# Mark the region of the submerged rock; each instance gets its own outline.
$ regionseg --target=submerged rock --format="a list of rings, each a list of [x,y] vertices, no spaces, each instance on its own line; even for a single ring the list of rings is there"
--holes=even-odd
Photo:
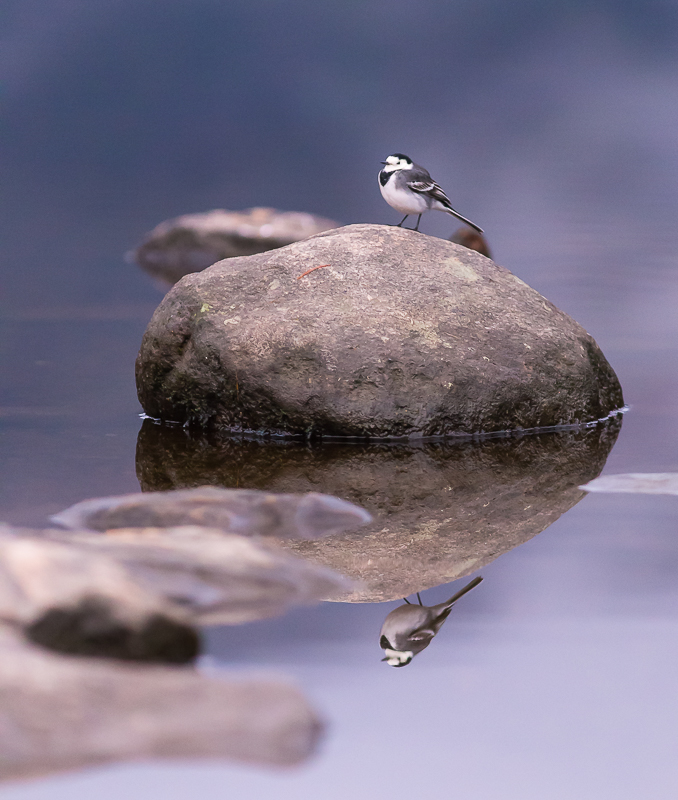
[[[83,658],[76,659],[50,654],[20,640],[6,628],[0,626],[0,780],[42,776],[59,771],[82,768],[120,760],[214,758],[283,766],[297,764],[312,755],[323,728],[315,712],[298,690],[282,681],[207,677],[187,668],[131,665]]]
[[[283,212],[268,208],[253,208],[241,212],[218,210],[181,216],[161,223],[150,233],[134,253],[134,259],[145,271],[170,283],[175,283],[187,274],[200,271],[222,259],[255,254],[284,246],[323,231],[337,227],[338,223],[311,214],[299,212]]]
[[[311,436],[402,437],[444,436],[584,423],[602,418],[624,405],[619,381],[592,337],[568,316],[505,269],[469,249],[413,231],[377,225],[354,225],[333,230],[275,251],[223,261],[175,286],[157,309],[143,338],[136,369],[139,399],[148,416],[223,431],[243,430]]]
[[[578,486],[599,474],[620,430],[620,421],[613,420],[604,425],[578,431],[493,439],[481,442],[405,445],[324,443],[313,448],[300,443],[210,439],[191,435],[181,428],[144,423],[137,447],[137,473],[143,490],[178,488],[207,482],[291,492],[312,489],[331,492],[366,508],[376,521],[359,530],[312,541],[282,541],[284,548],[317,564],[325,565],[363,584],[340,599],[359,602],[392,600],[468,575],[541,532],[585,495]]]

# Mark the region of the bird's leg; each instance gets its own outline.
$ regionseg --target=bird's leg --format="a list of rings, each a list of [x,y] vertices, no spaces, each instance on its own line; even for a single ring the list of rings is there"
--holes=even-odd
[[[407,214],[401,221],[401,222],[397,224],[397,227],[401,227],[407,218],[408,218],[409,214]]]
[[[409,600],[407,598],[403,598],[404,602],[408,604],[411,604]]]
[[[424,605],[423,604],[421,600],[419,592],[417,592],[417,596],[419,603],[420,606]]]
[[[419,228],[419,224],[422,216],[422,214],[419,214],[418,219],[416,225],[413,229],[413,230],[418,232]]]

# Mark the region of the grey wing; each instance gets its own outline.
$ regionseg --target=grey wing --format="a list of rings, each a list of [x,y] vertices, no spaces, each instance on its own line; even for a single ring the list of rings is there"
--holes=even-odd
[[[427,180],[411,180],[407,182],[408,187],[413,191],[418,193],[425,194],[441,203],[445,206],[451,208],[451,202],[440,186],[436,182],[431,179]]]
[[[437,631],[430,628],[421,628],[412,632],[408,638],[409,640],[419,642],[429,642],[433,639],[437,632]]]
[[[434,181],[430,177],[426,171],[421,168],[418,170],[413,170],[411,176],[407,181],[407,185],[411,191],[423,194],[432,199],[439,202],[443,206],[446,211],[450,213],[458,219],[482,234],[484,230],[460,214],[452,207],[449,199],[440,186]],[[422,174],[429,177],[423,177]]]
[[[409,181],[427,183],[433,183],[430,173],[424,168],[419,165],[414,164],[411,170],[406,171],[407,177]]]

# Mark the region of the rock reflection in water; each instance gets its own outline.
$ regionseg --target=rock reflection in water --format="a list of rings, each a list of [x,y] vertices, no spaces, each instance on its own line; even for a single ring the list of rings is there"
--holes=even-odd
[[[321,492],[336,495],[366,508],[375,518],[370,526],[315,541],[284,541],[286,549],[361,582],[363,586],[340,599],[350,602],[379,602],[406,597],[420,591],[470,574],[544,530],[585,495],[578,487],[599,474],[618,435],[622,420],[616,419],[592,428],[539,435],[493,439],[481,442],[416,444],[354,444],[330,443],[314,446],[303,443],[194,438],[181,428],[144,422],[137,443],[137,474],[143,491],[164,490],[209,484],[230,487],[255,488],[275,492]]]

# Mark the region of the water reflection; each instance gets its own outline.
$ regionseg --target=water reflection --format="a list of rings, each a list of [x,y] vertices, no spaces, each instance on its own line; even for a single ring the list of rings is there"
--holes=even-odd
[[[407,445],[309,444],[195,438],[181,428],[156,425],[146,420],[138,437],[137,473],[143,491],[164,490],[209,484],[230,487],[265,489],[270,492],[320,492],[336,495],[366,508],[376,520],[371,525],[316,541],[283,541],[283,546],[303,558],[332,568],[362,584],[360,588],[340,598],[348,602],[379,602],[406,597],[422,590],[468,575],[541,532],[585,495],[578,487],[599,474],[620,431],[621,419],[591,429],[474,442]]]
[[[386,655],[382,660],[395,667],[402,667],[411,663],[413,657],[426,648],[437,634],[450,613],[454,604],[482,581],[482,577],[478,576],[445,602],[432,606],[424,606],[417,592],[418,605],[412,604],[405,598],[405,605],[397,607],[387,615],[380,633],[380,645]]]

